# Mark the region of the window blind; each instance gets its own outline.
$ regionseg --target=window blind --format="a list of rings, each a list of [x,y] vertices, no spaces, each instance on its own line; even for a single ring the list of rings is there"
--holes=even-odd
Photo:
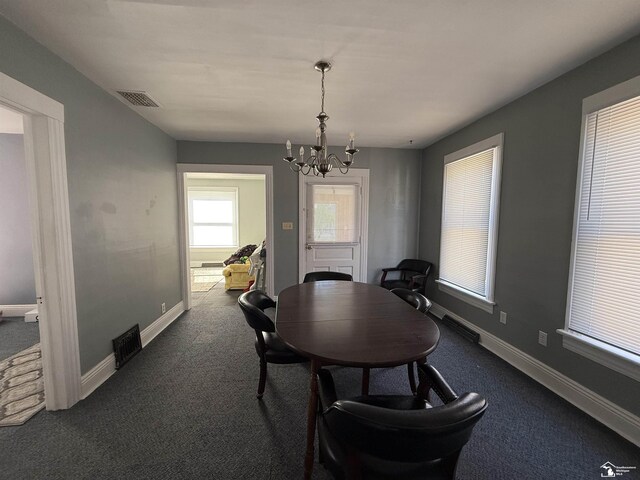
[[[440,272],[440,280],[459,287],[486,298],[488,282],[487,273],[489,246],[493,168],[497,148],[491,148],[446,164],[444,168],[444,186],[441,243]]]
[[[568,327],[572,330],[636,354],[640,354],[640,96],[596,111],[586,116],[581,174],[578,199],[572,279],[568,312]]]

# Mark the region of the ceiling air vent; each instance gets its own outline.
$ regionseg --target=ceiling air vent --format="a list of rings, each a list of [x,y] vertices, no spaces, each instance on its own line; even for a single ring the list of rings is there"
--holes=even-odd
[[[142,91],[116,91],[130,103],[135,106],[148,107],[159,107],[160,105],[151,98],[146,92]]]

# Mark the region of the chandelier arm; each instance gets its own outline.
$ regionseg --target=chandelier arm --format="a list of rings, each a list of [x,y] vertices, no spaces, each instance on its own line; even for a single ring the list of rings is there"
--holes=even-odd
[[[290,162],[289,165],[290,169],[294,172],[296,173],[300,172],[301,168],[301,167],[297,165],[298,164],[294,162]]]
[[[309,174],[312,168],[312,166],[305,162],[306,170],[306,172],[302,166],[300,170],[302,174],[306,176],[307,175]]]

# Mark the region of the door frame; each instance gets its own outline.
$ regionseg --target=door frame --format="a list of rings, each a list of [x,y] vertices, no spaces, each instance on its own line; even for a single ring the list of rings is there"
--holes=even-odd
[[[23,115],[25,154],[36,292],[39,314],[39,327],[45,394],[45,402],[47,410],[67,409],[81,399],[81,374],[73,261],[64,130],[64,105],[20,82],[0,72],[0,105]]]
[[[358,178],[361,183],[362,187],[360,206],[360,278],[362,283],[367,283],[368,234],[369,202],[369,176],[370,170],[362,168],[351,168],[346,174],[330,172],[324,179],[329,183],[336,178]],[[306,229],[307,225],[306,204],[307,192],[305,179],[308,178],[318,179],[322,181],[323,177],[315,177],[299,175],[299,243],[298,261],[299,269],[299,282],[302,282],[307,271],[306,262],[306,253],[305,249],[306,241]]]
[[[186,183],[186,173],[219,173],[242,174],[261,174],[265,176],[266,239],[267,250],[266,261],[266,289],[268,295],[274,297],[274,256],[273,193],[273,167],[264,165],[237,165],[215,164],[190,164],[178,163],[177,167],[180,237],[180,250],[182,293],[185,310],[190,310],[192,306],[190,274],[190,252],[188,246],[189,225],[188,220],[188,207]]]

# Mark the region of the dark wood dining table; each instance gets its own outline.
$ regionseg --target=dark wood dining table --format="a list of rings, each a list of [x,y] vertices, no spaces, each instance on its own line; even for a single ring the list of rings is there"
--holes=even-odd
[[[338,365],[363,368],[363,393],[368,393],[368,373],[370,368],[398,366],[423,359],[437,347],[440,333],[436,324],[430,318],[414,309],[390,291],[375,285],[345,281],[319,281],[292,286],[282,291],[278,297],[276,316],[276,331],[289,347],[311,360],[310,390],[307,417],[307,441],[305,459],[305,479],[310,479],[314,461],[314,444],[318,398],[317,372],[322,365]]]

